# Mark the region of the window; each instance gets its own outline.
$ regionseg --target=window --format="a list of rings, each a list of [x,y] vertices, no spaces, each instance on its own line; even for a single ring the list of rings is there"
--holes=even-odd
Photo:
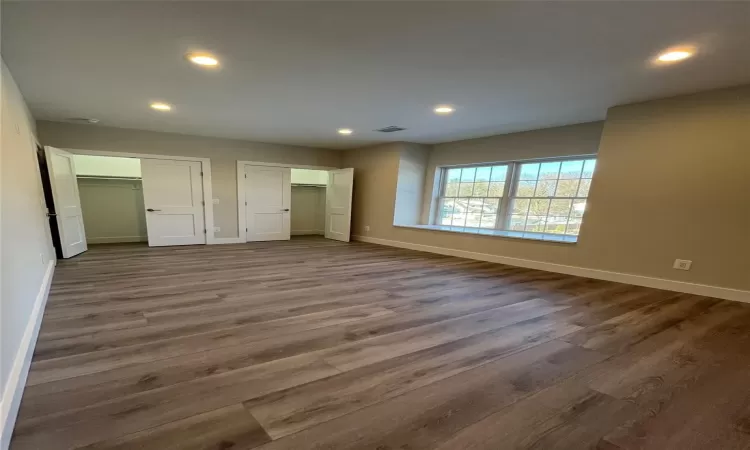
[[[497,228],[497,223],[503,198],[507,197],[506,188],[509,170],[509,165],[497,165],[493,166],[454,168],[445,169],[445,181],[443,185],[443,195],[441,195],[439,224],[455,226],[481,228]]]
[[[518,162],[499,165],[450,168],[443,168],[437,224],[461,227],[494,229],[575,236],[579,233],[596,162],[594,158],[576,158],[576,159]]]

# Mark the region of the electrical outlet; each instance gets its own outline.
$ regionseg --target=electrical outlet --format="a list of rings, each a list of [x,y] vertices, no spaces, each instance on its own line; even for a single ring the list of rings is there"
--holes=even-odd
[[[370,231],[370,226],[368,225],[364,227],[365,231],[368,232]]]
[[[214,198],[212,201],[213,204],[219,204],[220,202],[221,201],[217,198]]]
[[[674,269],[683,270],[690,270],[692,264],[692,260],[688,260],[676,259],[674,262],[673,267]]]
[[[217,233],[221,231],[220,227],[215,227],[213,228],[215,233]]]

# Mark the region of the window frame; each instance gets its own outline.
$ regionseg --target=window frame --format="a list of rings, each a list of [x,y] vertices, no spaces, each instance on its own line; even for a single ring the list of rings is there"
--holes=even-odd
[[[440,224],[440,213],[442,209],[443,203],[446,198],[460,198],[458,197],[445,197],[448,179],[447,175],[449,169],[480,168],[498,166],[508,166],[503,193],[499,200],[499,206],[494,228],[487,228],[454,225],[456,228],[491,229],[503,231],[542,234],[550,234],[575,237],[579,236],[563,233],[553,233],[520,230],[511,230],[510,225],[512,213],[511,206],[514,199],[568,199],[572,202],[576,200],[584,200],[588,202],[588,197],[557,197],[553,196],[543,197],[518,197],[517,192],[520,179],[520,168],[522,164],[541,164],[551,162],[558,162],[563,163],[568,161],[587,160],[592,159],[597,160],[597,154],[580,155],[560,157],[540,158],[472,164],[450,165],[438,166],[439,176],[438,191],[436,197],[436,209],[430,216],[430,225],[453,226]],[[593,179],[593,172],[591,178],[580,177],[577,179]],[[573,210],[568,214],[568,224]],[[498,198],[496,197],[474,197],[478,198]],[[581,215],[581,225],[583,222],[583,215]],[[549,211],[546,217],[549,217]]]
[[[504,163],[489,163],[446,166],[441,166],[437,168],[440,172],[440,176],[439,189],[436,203],[437,207],[431,218],[432,224],[437,224],[440,212],[445,198],[450,198],[454,199],[461,198],[499,198],[499,205],[496,216],[494,228],[483,228],[486,229],[498,229],[498,224],[507,209],[506,201],[510,191],[510,182],[514,168],[513,162],[506,162]],[[448,197],[444,195],[446,191],[448,180],[447,174],[449,169],[454,169],[494,167],[495,166],[507,166],[506,175],[504,182],[504,189],[501,197],[461,197],[457,195],[453,197]],[[480,227],[472,227],[464,225],[463,228],[482,228]],[[476,183],[476,175],[472,183]]]

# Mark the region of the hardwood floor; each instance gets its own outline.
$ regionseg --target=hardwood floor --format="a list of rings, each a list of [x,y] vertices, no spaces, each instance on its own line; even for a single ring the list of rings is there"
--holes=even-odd
[[[57,267],[11,447],[15,449],[436,449],[444,450],[485,449],[750,449],[750,305],[532,270],[359,243],[348,244],[316,238],[298,238],[289,242],[160,248],[131,245],[99,246]]]

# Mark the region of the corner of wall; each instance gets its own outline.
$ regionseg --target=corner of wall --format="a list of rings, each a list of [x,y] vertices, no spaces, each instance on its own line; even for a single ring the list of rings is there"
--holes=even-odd
[[[37,160],[35,128],[34,121],[9,70],[3,60],[0,93],[2,100],[2,132],[0,138],[1,165],[0,170],[0,240],[2,247],[0,273],[2,301],[0,305],[0,375],[2,396],[0,402],[0,449],[8,448],[43,313],[55,264],[55,255],[52,244],[41,185],[41,177]]]
[[[49,260],[42,284],[35,300],[33,309],[27,324],[18,350],[14,358],[10,373],[6,382],[0,402],[0,449],[4,450],[9,447],[14,427],[21,402],[42,320],[56,264],[56,260]]]
[[[430,146],[412,143],[402,143],[399,155],[396,192],[394,202],[393,225],[416,225],[421,223],[423,201],[425,193],[425,179],[431,148]]]

